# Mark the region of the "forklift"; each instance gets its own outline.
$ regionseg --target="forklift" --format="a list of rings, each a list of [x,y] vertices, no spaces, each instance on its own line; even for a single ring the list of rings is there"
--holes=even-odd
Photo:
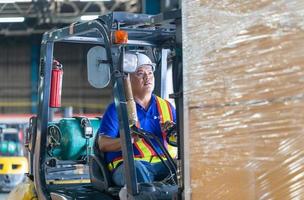
[[[28,163],[26,158],[24,155],[22,145],[22,139],[21,132],[17,129],[12,127],[7,124],[0,124],[0,192],[8,192],[10,191],[25,179],[25,175],[28,171]]]
[[[47,32],[43,35],[41,46],[38,92],[39,99],[37,116],[31,118],[25,145],[29,152],[30,169],[28,175],[28,181],[11,193],[8,199],[37,199],[41,200],[100,199],[182,199],[183,185],[182,133],[183,127],[182,71],[181,38],[181,10],[176,10],[156,15],[152,15],[122,12],[113,12],[88,22],[74,23],[67,27]],[[172,177],[167,181],[148,183],[138,183],[134,163],[133,148],[131,140],[131,134],[136,134],[151,144],[152,134],[135,126],[136,116],[135,103],[129,91],[131,86],[127,75],[135,71],[135,63],[125,63],[124,59],[126,52],[140,52],[144,52],[154,59],[157,65],[155,73],[156,83],[155,94],[161,97],[165,94],[166,73],[169,59],[172,64],[173,93],[169,96],[175,100],[177,119],[176,127],[168,131],[167,142],[178,149],[177,160],[173,159],[163,146],[159,144],[169,164],[168,168]],[[93,118],[81,117],[65,118],[55,121],[50,116],[51,109],[61,107],[61,94],[62,76],[64,67],[53,57],[54,44],[60,42],[77,43],[95,45],[87,52],[87,73],[88,81],[93,87],[102,89],[112,84],[114,103],[119,116],[120,130],[126,185],[122,188],[113,184],[109,170],[105,164],[103,154],[99,149],[97,143],[98,137],[97,133],[101,118]],[[137,62],[135,57],[133,62]]]

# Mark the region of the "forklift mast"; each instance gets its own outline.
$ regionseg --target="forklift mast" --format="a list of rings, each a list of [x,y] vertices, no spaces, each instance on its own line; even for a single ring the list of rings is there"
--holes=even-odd
[[[51,75],[52,71],[54,43],[61,42],[93,44],[104,47],[107,59],[102,62],[108,62],[110,69],[111,83],[113,87],[113,93],[115,105],[117,109],[120,123],[120,133],[122,141],[122,150],[125,168],[128,175],[126,178],[126,189],[131,199],[136,199],[136,196],[139,192],[135,171],[133,154],[127,152],[133,152],[127,108],[124,84],[122,64],[125,51],[134,49],[139,50],[149,49],[157,62],[162,58],[159,73],[156,74],[156,94],[160,96],[164,95],[165,76],[164,75],[167,65],[166,60],[169,51],[173,52],[173,79],[174,93],[170,96],[175,99],[177,111],[177,116],[178,132],[182,134],[182,111],[183,106],[182,91],[182,76],[181,33],[177,33],[181,28],[181,16],[180,9],[157,15],[140,14],[121,12],[114,12],[100,17],[91,21],[79,23],[74,23],[67,27],[47,32],[44,34],[41,44],[38,92],[39,97],[37,118],[32,147],[35,155],[31,160],[33,168],[32,172],[34,177],[34,182],[37,193],[39,199],[43,200],[51,198],[47,188],[45,173],[46,157],[46,151],[48,124],[51,120],[49,116],[50,112]],[[113,37],[119,31],[123,31],[127,33],[127,40],[120,43],[115,41]],[[182,177],[182,163],[180,160],[183,149],[179,148],[178,155],[179,169],[180,173],[178,177]],[[182,147],[182,135],[180,134],[178,147]],[[179,187],[181,192],[183,187],[182,183],[182,179],[179,179]]]

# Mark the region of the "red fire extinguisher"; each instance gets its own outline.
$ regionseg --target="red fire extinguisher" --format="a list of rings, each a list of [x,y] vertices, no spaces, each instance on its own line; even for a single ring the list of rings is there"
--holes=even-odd
[[[49,106],[55,108],[57,108],[61,106],[61,99],[62,83],[63,73],[62,64],[60,63],[56,60],[54,60],[53,63],[52,71],[51,76],[51,86],[50,97],[50,101]]]

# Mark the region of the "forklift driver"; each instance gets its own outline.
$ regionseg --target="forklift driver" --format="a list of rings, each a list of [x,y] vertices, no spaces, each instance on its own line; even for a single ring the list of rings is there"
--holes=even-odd
[[[147,55],[140,53],[136,53],[137,59],[137,64],[136,71],[130,74],[130,79],[133,94],[136,105],[138,120],[137,126],[151,133],[155,134],[167,149],[172,157],[176,158],[176,150],[177,149],[167,144],[164,128],[176,121],[176,112],[174,107],[167,101],[151,93],[154,89],[154,77],[155,63],[153,63]],[[105,161],[112,175],[112,179],[115,184],[119,186],[125,186],[124,166],[121,149],[121,144],[119,130],[119,121],[114,102],[107,107],[107,109],[100,125],[98,143],[100,149],[105,155]],[[137,177],[138,182],[146,182],[161,181],[170,175],[169,171],[161,161],[157,154],[145,140],[136,136],[132,136],[134,158]],[[157,152],[161,155],[164,160],[163,153],[157,144],[155,140],[152,140]],[[131,54],[126,52],[125,59],[129,59]]]

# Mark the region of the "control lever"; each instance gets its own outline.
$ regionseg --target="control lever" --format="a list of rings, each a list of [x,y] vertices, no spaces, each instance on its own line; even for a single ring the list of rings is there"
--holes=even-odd
[[[88,163],[89,156],[91,153],[91,151],[92,147],[91,147],[89,142],[90,140],[93,136],[93,128],[89,119],[85,117],[74,117],[79,120],[80,120],[80,125],[83,130],[85,139],[86,139],[86,162]]]

